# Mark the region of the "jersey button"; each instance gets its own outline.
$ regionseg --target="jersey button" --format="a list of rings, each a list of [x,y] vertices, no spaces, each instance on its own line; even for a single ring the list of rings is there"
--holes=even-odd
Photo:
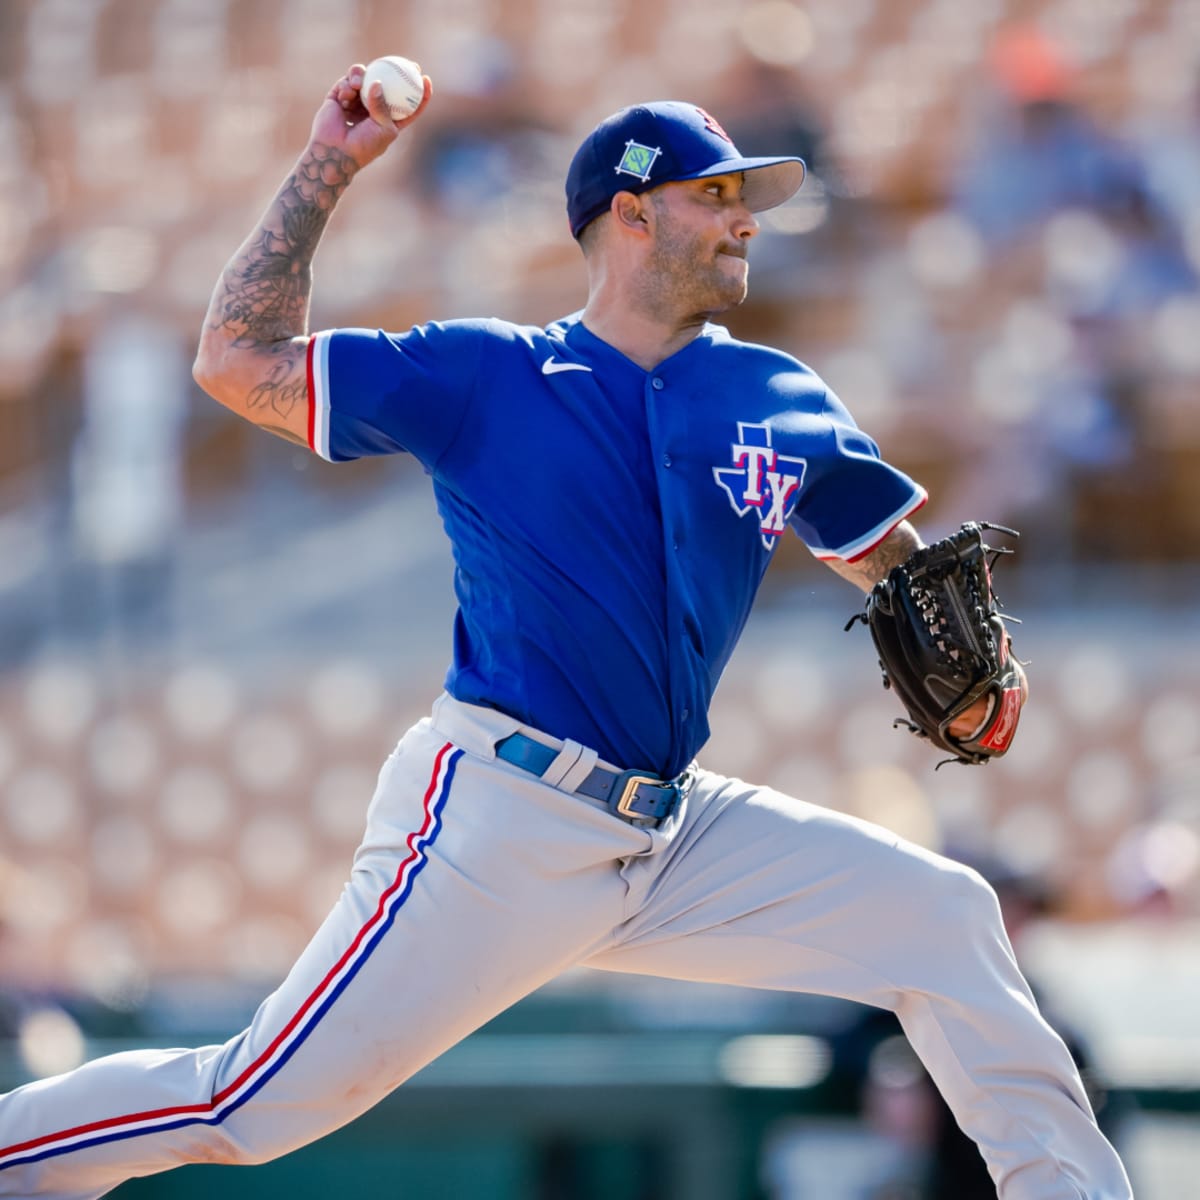
[[[657,376],[652,379],[652,386],[654,390],[661,391],[665,385],[663,380]]]
[[[662,460],[663,466],[666,468],[670,468],[672,465],[672,457],[668,454],[664,454]]]
[[[685,707],[682,711],[681,716],[682,720],[686,722],[690,717],[690,710]]]

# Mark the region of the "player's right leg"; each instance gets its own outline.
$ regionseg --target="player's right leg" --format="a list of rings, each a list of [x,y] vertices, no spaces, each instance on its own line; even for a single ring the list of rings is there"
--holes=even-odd
[[[624,913],[627,888],[618,860],[646,849],[649,835],[505,765],[486,761],[495,735],[480,738],[481,756],[463,751],[473,734],[423,722],[410,731],[384,767],[350,882],[337,905],[279,989],[264,1002],[248,1029],[221,1047],[121,1053],[0,1097],[0,1195],[88,1200],[128,1179],[191,1162],[251,1163],[270,1159],[321,1136],[355,1117],[463,1036],[604,942]]]
[[[590,964],[604,969],[836,996],[893,1010],[959,1123],[980,1148],[1003,1200],[1130,1200],[1129,1184],[1119,1158],[1097,1127],[1083,1086],[1066,1046],[1042,1017],[1012,953],[995,895],[978,874],[868,823],[762,788],[701,771],[680,824],[656,833],[657,849],[630,869],[632,917]]]

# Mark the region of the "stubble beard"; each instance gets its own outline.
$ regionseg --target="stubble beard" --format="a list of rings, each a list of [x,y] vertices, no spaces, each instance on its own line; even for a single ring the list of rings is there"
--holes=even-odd
[[[669,222],[660,220],[654,247],[648,260],[645,275],[644,299],[649,302],[651,308],[697,318],[723,313],[742,304],[748,295],[748,269],[735,276],[725,263],[726,255],[716,255],[697,238],[682,233]]]

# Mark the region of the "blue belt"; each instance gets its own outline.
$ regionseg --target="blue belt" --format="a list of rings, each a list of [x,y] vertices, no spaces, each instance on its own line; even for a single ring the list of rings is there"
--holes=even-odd
[[[596,766],[575,789],[577,793],[602,801],[614,813],[628,820],[645,819],[663,820],[676,810],[686,792],[691,777],[687,772],[671,781],[631,770],[620,772]],[[520,733],[515,733],[496,743],[495,752],[498,758],[542,778],[560,751]]]

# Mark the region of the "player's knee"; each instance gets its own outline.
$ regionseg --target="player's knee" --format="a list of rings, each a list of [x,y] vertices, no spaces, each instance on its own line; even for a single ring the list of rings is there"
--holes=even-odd
[[[241,1121],[233,1118],[210,1128],[209,1135],[193,1154],[195,1161],[219,1165],[240,1166],[261,1165],[286,1154],[304,1144],[302,1140],[271,1143],[263,1138],[252,1121]]]
[[[928,921],[944,944],[953,944],[976,937],[982,933],[991,934],[1003,923],[995,890],[976,870],[943,858],[932,870],[924,892]]]
[[[957,884],[965,910],[977,921],[1001,921],[1001,911],[997,895],[991,884],[976,870],[965,865],[956,870]]]
[[[237,1166],[251,1166],[267,1161],[272,1155],[263,1156],[261,1150],[246,1142],[222,1124],[210,1128],[206,1138],[198,1145],[193,1147],[189,1156],[195,1162],[214,1165]]]
[[[976,871],[966,866],[954,872],[949,888],[949,900],[953,914],[951,937],[957,939],[959,945],[994,946],[997,941],[1007,942],[1001,910],[995,889]]]

